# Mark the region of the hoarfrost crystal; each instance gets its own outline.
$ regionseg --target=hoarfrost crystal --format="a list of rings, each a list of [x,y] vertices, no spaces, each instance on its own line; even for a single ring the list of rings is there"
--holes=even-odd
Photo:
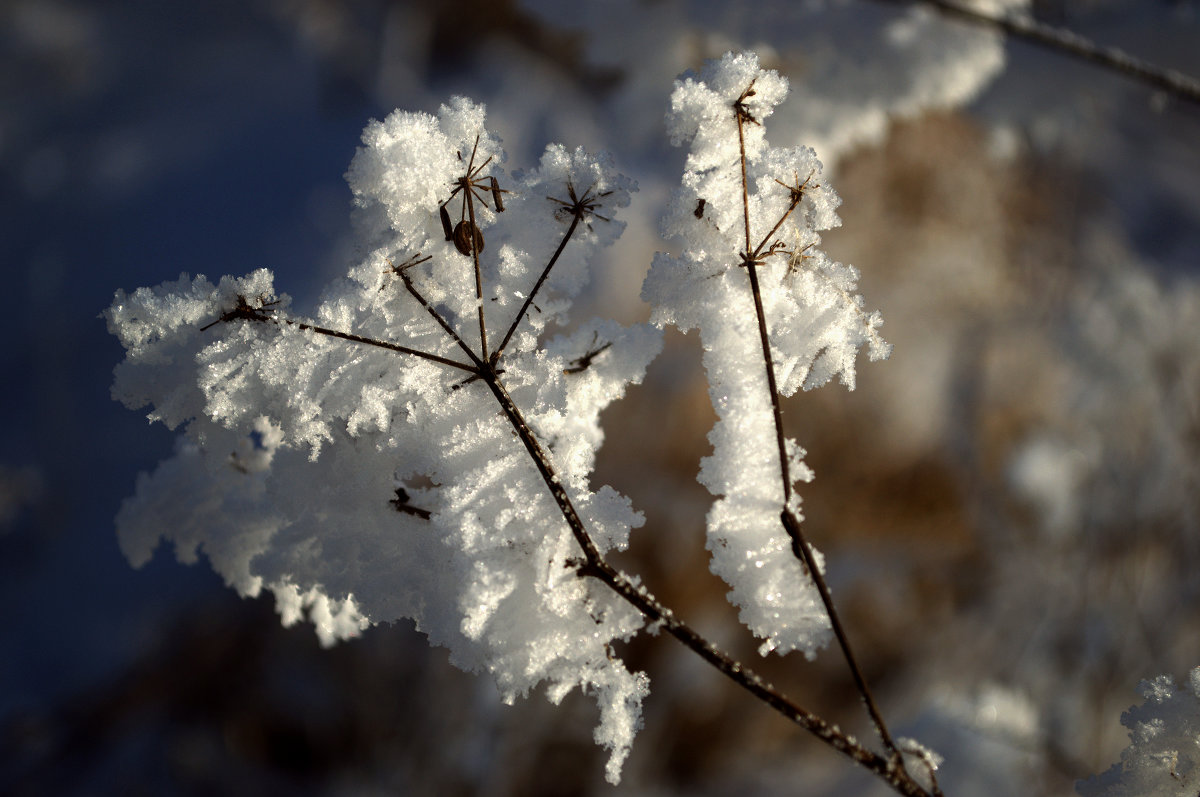
[[[613,217],[635,187],[603,157],[549,145],[538,167],[517,178],[505,177],[499,140],[486,130],[484,107],[457,97],[436,116],[399,112],[369,125],[347,175],[367,233],[370,254],[327,290],[312,319],[298,316],[265,269],[214,284],[201,276],[117,295],[105,318],[128,352],[115,374],[114,396],[132,408],[152,406],[149,418],[184,431],[174,456],[143,477],[117,518],[122,549],[135,566],[148,561],[162,536],[174,543],[179,560],[193,563],[202,551],[229,585],[245,596],[272,591],[285,625],[309,616],[324,644],[354,636],[370,624],[410,618],[462,668],[489,673],[509,701],[545,681],[553,701],[577,685],[596,697],[602,714],[596,740],[612,749],[607,777],[615,782],[637,726],[648,679],[627,670],[610,645],[639,631],[643,618],[598,581],[578,577],[573,564],[581,552],[545,484],[476,370],[490,360],[553,462],[558,478],[601,552],[624,547],[641,518],[616,491],[587,483],[602,436],[598,413],[637,381],[661,346],[658,329],[592,320],[571,334],[540,340],[549,321],[565,321],[572,297],[584,286],[589,255],[618,236],[623,225]],[[601,339],[607,348],[581,368],[573,366]]]
[[[835,225],[837,202],[811,149],[769,147],[762,126],[788,85],[750,55],[729,55],[676,85],[668,121],[673,141],[691,146],[684,178],[664,221],[665,232],[686,242],[682,256],[657,255],[642,291],[654,308],[653,326],[589,320],[567,334],[551,335],[586,282],[589,256],[621,235],[616,214],[636,187],[603,157],[550,144],[534,170],[507,175],[500,140],[487,130],[484,106],[456,97],[435,115],[399,112],[368,126],[348,172],[367,255],[327,290],[311,318],[295,312],[266,269],[212,283],[201,275],[117,295],[105,316],[128,353],[115,372],[114,396],[133,409],[150,405],[149,419],[183,431],[174,456],[139,481],[118,515],[119,544],[135,567],[148,561],[163,537],[186,563],[204,554],[229,585],[245,596],[271,591],[285,625],[308,617],[324,645],[355,636],[371,624],[410,618],[463,669],[488,672],[508,702],[542,683],[554,703],[577,685],[597,699],[601,717],[594,738],[611,750],[606,776],[615,783],[638,726],[648,679],[625,668],[612,646],[643,628],[637,577],[599,578],[604,553],[624,548],[641,517],[621,494],[588,483],[601,442],[600,412],[642,376],[661,346],[661,325],[700,329],[717,422],[699,479],[719,498],[707,517],[713,568],[733,586],[731,597],[766,650],[814,652],[829,636],[827,613],[779,521],[800,516],[790,481],[811,479],[802,448],[775,433],[759,329],[769,328],[770,373],[784,396],[838,378],[853,388],[856,351],[865,345],[874,359],[890,350],[876,332],[882,320],[855,295],[857,272],[820,253],[818,231]]]
[[[1145,700],[1144,705],[1132,707],[1122,715],[1121,721],[1129,730],[1131,744],[1121,753],[1121,761],[1099,775],[1077,783],[1077,792],[1084,797],[1193,797],[1200,788],[1200,666],[1191,671],[1186,689],[1177,688],[1171,677],[1165,675],[1141,683],[1139,689]]]
[[[770,391],[767,384],[747,260],[755,260],[778,391],[784,395],[820,386],[836,377],[853,389],[856,351],[865,344],[872,360],[886,357],[891,349],[878,334],[880,314],[866,311],[856,291],[857,270],[829,259],[819,248],[819,231],[837,226],[837,197],[821,178],[821,165],[810,148],[770,148],[763,124],[787,93],[787,81],[775,72],[761,69],[754,54],[730,54],[676,83],[666,124],[673,143],[690,145],[681,187],[675,191],[663,222],[663,234],[683,240],[682,255],[657,254],[643,288],[643,298],[651,304],[655,323],[700,331],[712,402],[719,420],[708,436],[715,450],[703,463],[699,479],[718,498],[708,516],[708,546],[713,554],[711,568],[732,586],[731,599],[741,610],[741,620],[765,641],[761,652],[801,650],[810,656],[829,639],[829,621],[818,594],[793,551],[780,521],[782,469],[778,461]],[[802,462],[803,449],[788,439],[786,446],[791,479],[808,482],[813,474]]]

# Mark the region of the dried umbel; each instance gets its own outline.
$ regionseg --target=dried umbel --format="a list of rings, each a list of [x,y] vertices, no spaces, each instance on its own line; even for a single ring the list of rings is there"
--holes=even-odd
[[[453,241],[456,249],[463,255],[474,256],[482,252],[484,245],[483,235],[475,221],[475,202],[486,204],[486,195],[490,194],[495,212],[503,212],[502,190],[495,175],[480,180],[479,174],[491,163],[493,156],[489,156],[478,166],[474,165],[478,147],[478,138],[474,143],[464,174],[458,178],[449,198],[439,208],[439,216],[447,241]],[[461,196],[461,209],[458,222],[452,226],[447,206],[457,196]],[[459,160],[463,159],[460,151]]]

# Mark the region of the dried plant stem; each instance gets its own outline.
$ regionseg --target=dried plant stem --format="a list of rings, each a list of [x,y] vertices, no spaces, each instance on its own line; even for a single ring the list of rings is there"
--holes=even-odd
[[[766,373],[768,389],[772,406],[781,471],[784,507],[790,503],[792,493],[790,472],[785,438],[782,432],[782,413],[779,394],[777,387],[764,310],[762,303],[756,263],[748,257],[746,263],[750,280]]]
[[[1114,71],[1185,100],[1200,104],[1200,80],[1171,69],[1164,68],[1136,57],[1116,47],[1102,46],[1079,34],[1067,29],[1050,25],[1030,18],[994,15],[968,7],[954,0],[918,0],[945,15],[967,23],[999,30],[1007,35],[1021,39],[1061,54],[1089,62]],[[898,0],[875,0],[887,4],[896,5]],[[902,0],[907,5],[913,0]]]
[[[447,320],[421,295],[404,267],[393,267],[406,289],[470,359],[470,365],[419,350],[283,318],[260,307],[254,308],[239,298],[239,307],[222,315],[215,323],[242,320],[290,325],[319,334],[423,358],[473,374],[470,380],[485,382],[543,480],[584,556],[571,562],[580,577],[595,578],[717,670],[789,720],[808,731],[829,746],[875,774],[898,793],[910,797],[931,797],[908,773],[885,728],[850,650],[818,568],[799,531],[799,522],[785,506],[781,519],[793,540],[793,546],[817,582],[833,626],[860,691],[890,754],[887,758],[875,753],[839,728],[796,703],[675,616],[673,611],[606,561],[579,516],[551,460],[500,379],[496,362],[585,215],[595,210],[582,199],[574,198],[571,224],[491,359],[487,354],[485,321],[480,300],[480,353],[475,353]],[[785,496],[791,496],[779,406],[755,266],[758,251],[746,257],[754,294],[765,355],[784,476]],[[483,295],[477,248],[471,236],[478,297]],[[470,190],[466,191],[467,213],[475,225]],[[750,242],[748,196],[746,192],[746,243]],[[742,146],[743,188],[745,184],[745,154]],[[800,201],[797,194],[787,212],[791,212]]]
[[[476,372],[476,367],[455,361],[445,357],[400,345],[321,327],[301,322],[282,320],[281,322],[295,327],[301,330],[311,331],[315,333],[361,344],[382,348],[399,353],[411,355],[452,367],[470,372]]]
[[[441,314],[431,305],[417,289],[410,278],[405,272],[401,270],[400,276],[404,283],[407,291],[413,296],[456,344],[464,351],[475,367],[468,370],[478,375],[483,365],[483,361],[472,351],[468,345]]]
[[[476,296],[480,341],[481,359],[485,361],[488,359],[488,350],[485,317],[483,302],[483,293],[481,269],[479,258],[478,231],[474,209],[473,194],[469,184],[464,191],[464,198],[471,227],[471,233],[468,237],[472,255],[476,289]]]
[[[567,230],[532,289],[526,297],[522,306],[514,318],[500,344],[492,355],[491,360],[497,362],[533,302],[534,298],[548,277],[551,271],[574,234],[583,216],[583,212],[577,212],[572,215],[572,219]]]
[[[783,426],[781,405],[757,270],[759,258],[770,239],[799,203],[802,193],[799,184],[793,191],[789,207],[756,249],[750,252],[751,235],[744,125],[750,118],[742,103],[752,90],[750,86],[734,106],[738,132],[743,199],[746,251],[743,256],[750,282],[772,410],[781,471],[783,499],[781,521],[791,541],[794,555],[802,562],[817,588],[830,620],[831,626],[861,698],[890,757],[899,769],[903,770],[903,760],[889,732],[854,654],[837,612],[827,585],[804,536],[799,520],[791,510],[792,484]]]
[[[831,747],[879,776],[898,793],[912,797],[929,797],[928,793],[915,782],[896,758],[886,758],[866,748],[838,728],[792,701],[751,669],[744,666],[676,617],[674,612],[607,562],[586,530],[549,458],[495,373],[489,367],[481,376],[493,393],[514,430],[524,445],[582,550],[585,559],[577,564],[578,574],[598,580],[712,666],[789,720],[803,728]]]
[[[245,308],[226,313],[215,323],[245,320],[289,325],[339,339],[421,357],[468,372],[488,386],[513,430],[524,446],[582,551],[584,557],[574,563],[580,576],[595,578],[640,612],[650,623],[656,623],[706,662],[790,721],[803,728],[832,748],[877,775],[898,793],[910,797],[931,797],[912,778],[895,757],[885,758],[865,747],[840,729],[794,702],[752,670],[744,666],[675,616],[674,612],[606,561],[588,532],[572,503],[551,460],[501,381],[494,363],[481,360],[454,331],[452,326],[425,300],[404,271],[398,271],[408,290],[435,319],[446,333],[468,352],[474,366],[402,346],[266,314],[262,309]],[[815,565],[809,564],[810,571],[817,573]]]
[[[399,353],[414,356],[475,374],[478,370],[478,364],[472,365],[458,362],[449,358],[397,344],[339,331],[280,317],[276,314],[267,312],[263,307],[252,307],[240,296],[239,305],[216,320],[202,327],[201,332],[219,323],[240,320],[291,326],[301,330]],[[467,348],[467,352],[473,359],[473,354]]]

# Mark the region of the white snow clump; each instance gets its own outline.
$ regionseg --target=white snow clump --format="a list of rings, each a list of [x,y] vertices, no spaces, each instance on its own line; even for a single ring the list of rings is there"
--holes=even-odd
[[[131,408],[150,406],[149,419],[183,430],[175,455],[139,481],[117,518],[121,548],[135,567],[149,561],[161,538],[171,541],[181,562],[195,562],[202,551],[228,584],[244,596],[271,590],[285,625],[308,615],[324,644],[354,636],[371,624],[410,618],[463,669],[488,672],[509,702],[544,682],[554,702],[577,685],[597,698],[601,716],[595,739],[612,750],[606,776],[615,783],[639,722],[648,678],[625,667],[611,646],[641,629],[643,617],[598,581],[576,574],[581,551],[541,476],[482,378],[473,378],[471,356],[486,362],[513,330],[498,364],[505,387],[552,459],[561,483],[601,553],[625,547],[641,516],[613,489],[588,484],[602,435],[598,422],[600,411],[640,379],[661,345],[658,329],[592,320],[570,334],[541,340],[548,323],[565,321],[572,297],[585,285],[590,254],[621,234],[615,215],[636,187],[604,157],[551,144],[536,168],[514,178],[503,173],[500,140],[485,128],[485,107],[457,97],[435,115],[399,112],[368,126],[347,175],[371,249],[345,278],[329,286],[312,318],[295,314],[266,269],[213,284],[201,275],[117,295],[104,316],[128,352],[115,373],[114,396]],[[523,305],[568,231],[571,237],[527,310]],[[470,242],[477,231],[478,279]],[[480,306],[489,344],[482,346]],[[582,368],[580,358],[604,345]]]
[[[1077,783],[1076,790],[1083,797],[1194,797],[1200,789],[1200,666],[1191,671],[1187,690],[1178,689],[1170,676],[1162,675],[1140,684],[1139,689],[1146,701],[1143,705],[1132,707],[1122,715],[1121,723],[1130,730],[1131,744],[1121,753],[1121,761],[1103,773]]]
[[[887,357],[891,348],[879,335],[880,313],[865,310],[857,290],[858,271],[828,258],[818,247],[821,231],[838,225],[838,197],[822,178],[820,162],[808,147],[774,148],[765,140],[764,123],[788,92],[787,79],[760,67],[757,55],[731,53],[676,82],[666,126],[673,143],[690,145],[681,187],[675,191],[663,221],[663,235],[682,240],[682,255],[657,254],[641,294],[653,306],[652,322],[700,332],[712,403],[719,420],[708,436],[715,450],[703,461],[699,480],[718,498],[708,515],[708,546],[713,556],[711,568],[731,586],[730,600],[740,608],[741,621],[765,641],[760,652],[800,650],[810,657],[830,639],[830,624],[816,589],[793,552],[779,516],[783,507],[782,478],[771,403],[745,254],[759,251],[758,276],[778,390],[784,396],[820,386],[835,378],[853,389],[857,350],[865,344],[872,360]],[[813,474],[803,462],[804,449],[788,439],[789,473],[793,481],[809,481]],[[791,510],[799,518],[798,500],[793,496]]]

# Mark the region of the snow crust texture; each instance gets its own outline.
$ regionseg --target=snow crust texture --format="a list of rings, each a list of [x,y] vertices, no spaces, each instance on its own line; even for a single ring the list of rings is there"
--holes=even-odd
[[[202,555],[242,596],[272,591],[285,626],[307,617],[325,645],[354,636],[371,624],[410,618],[463,669],[489,673],[509,702],[543,682],[555,702],[576,686],[595,696],[602,712],[596,739],[613,750],[607,776],[615,782],[637,726],[648,679],[625,668],[611,646],[639,630],[643,618],[598,582],[578,576],[573,563],[582,554],[549,490],[483,381],[434,357],[470,365],[466,349],[485,360],[513,328],[500,363],[505,387],[552,459],[558,477],[601,553],[626,547],[630,530],[643,521],[625,497],[588,482],[600,442],[599,412],[640,378],[661,346],[658,329],[592,320],[570,334],[543,336],[548,323],[566,321],[572,297],[587,283],[587,259],[621,233],[615,213],[628,203],[634,183],[615,172],[609,158],[551,144],[534,170],[506,176],[499,139],[486,129],[484,107],[457,97],[435,115],[399,112],[369,125],[347,175],[371,249],[345,278],[329,286],[311,318],[298,316],[265,269],[237,278],[190,277],[117,295],[105,316],[128,353],[116,370],[113,397],[182,433],[175,456],[143,476],[117,517],[121,549],[136,567],[148,561],[161,540],[170,540],[180,561],[192,563]],[[458,233],[466,223],[479,232],[481,303],[468,233],[447,237],[443,212]],[[571,236],[533,302],[518,316],[569,229]],[[406,347],[433,357],[362,343],[363,339]],[[491,341],[484,351],[479,319],[480,304]],[[589,209],[577,220],[569,208],[585,200]],[[434,317],[434,311],[460,336],[461,346]],[[472,180],[470,207],[460,180]]]
[[[1131,743],[1121,755],[1121,761],[1105,772],[1077,784],[1077,792],[1084,797],[1193,797],[1200,788],[1200,666],[1191,671],[1187,687],[1180,690],[1170,676],[1164,675],[1142,682],[1138,688],[1146,702],[1123,713],[1122,724],[1129,729]]]

